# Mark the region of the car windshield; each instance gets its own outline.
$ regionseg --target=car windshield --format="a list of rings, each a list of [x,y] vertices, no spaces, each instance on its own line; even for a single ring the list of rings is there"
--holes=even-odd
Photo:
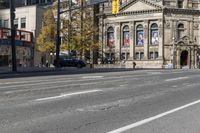
[[[76,59],[74,57],[70,56],[60,56],[60,59]]]

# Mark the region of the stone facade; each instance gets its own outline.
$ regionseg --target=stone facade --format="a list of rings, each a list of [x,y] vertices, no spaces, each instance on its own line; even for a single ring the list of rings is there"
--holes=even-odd
[[[113,60],[117,65],[123,61],[127,67],[133,67],[133,62],[135,62],[137,68],[161,68],[172,65],[176,68],[188,67],[189,68],[197,68],[198,60],[197,58],[200,44],[199,43],[200,38],[199,33],[199,22],[200,18],[199,2],[188,0],[178,1],[180,0],[172,0],[170,1],[166,0],[162,1],[156,0],[129,0],[121,4],[119,14],[115,15],[111,14],[111,4],[107,4],[104,11],[104,17],[100,16],[100,36],[100,42],[102,43],[101,50],[101,56],[103,59],[109,59]]]

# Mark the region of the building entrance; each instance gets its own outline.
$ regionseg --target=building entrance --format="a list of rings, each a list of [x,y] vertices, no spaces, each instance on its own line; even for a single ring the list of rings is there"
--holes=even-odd
[[[0,55],[0,66],[8,66],[9,64],[8,57],[9,59],[8,55]]]
[[[188,52],[189,51],[185,50],[181,52],[180,62],[181,66],[188,66]]]

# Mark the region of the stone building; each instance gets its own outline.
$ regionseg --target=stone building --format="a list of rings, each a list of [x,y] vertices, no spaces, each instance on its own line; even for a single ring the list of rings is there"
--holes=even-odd
[[[105,12],[104,13],[103,18],[100,14],[100,43],[102,43],[101,52],[101,58],[106,59],[111,59],[115,60],[115,64],[119,64],[123,61],[124,65],[127,67],[133,67],[133,62],[135,62],[137,68],[161,68],[172,65],[176,68],[181,68],[185,67],[192,68],[197,68],[198,62],[198,57],[200,44],[200,31],[199,27],[200,19],[200,2],[196,0],[124,0],[121,2],[119,14],[115,15],[111,14],[111,3],[106,4],[103,11],[101,7],[101,12]]]

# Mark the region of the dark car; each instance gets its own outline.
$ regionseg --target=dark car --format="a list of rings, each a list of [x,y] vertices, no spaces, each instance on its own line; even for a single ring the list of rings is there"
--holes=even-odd
[[[59,59],[59,66],[62,67],[76,67],[81,68],[86,66],[86,63],[82,60],[77,59],[72,57],[65,56],[61,56]],[[53,64],[54,64],[55,67],[56,63],[56,61],[55,59]]]

